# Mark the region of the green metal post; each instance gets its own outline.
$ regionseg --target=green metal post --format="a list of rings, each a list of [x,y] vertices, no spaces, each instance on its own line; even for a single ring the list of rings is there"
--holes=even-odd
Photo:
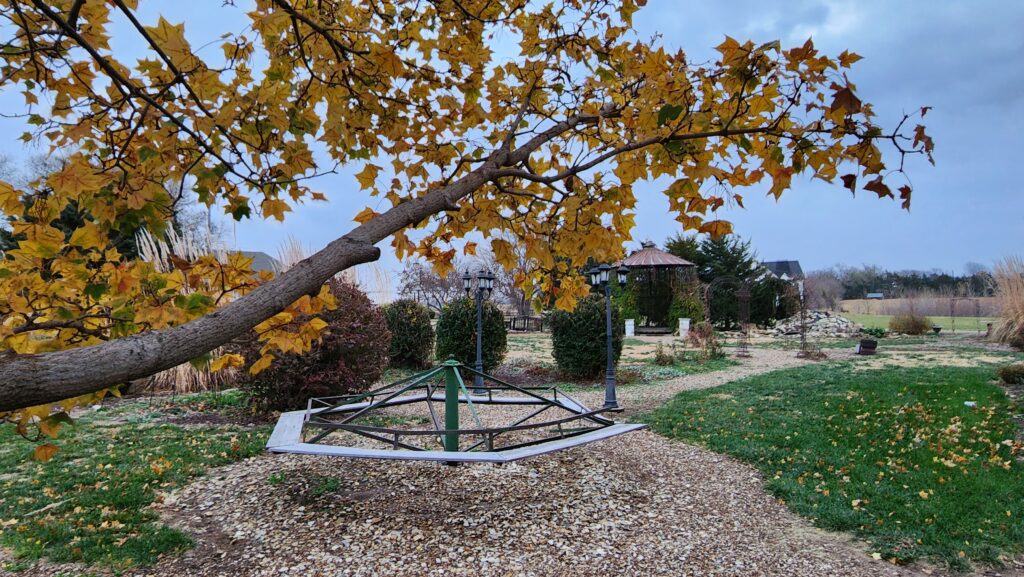
[[[458,373],[459,361],[449,360],[444,363],[445,369],[445,451],[459,451],[459,407],[460,379]]]

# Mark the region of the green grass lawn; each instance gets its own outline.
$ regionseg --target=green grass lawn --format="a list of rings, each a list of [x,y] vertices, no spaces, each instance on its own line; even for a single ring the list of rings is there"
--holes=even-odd
[[[867,328],[881,328],[888,329],[889,321],[892,315],[878,315],[843,313],[843,316]],[[997,319],[986,317],[977,318],[973,317],[956,317],[955,322],[957,332],[985,332],[987,322],[993,322]],[[951,332],[953,328],[953,318],[948,316],[928,316],[934,325],[943,326],[943,333]]]
[[[30,461],[34,445],[15,434],[13,426],[0,427],[0,541],[22,561],[46,557],[55,562],[80,562],[119,571],[154,562],[160,554],[190,547],[189,536],[161,524],[150,504],[208,469],[254,455],[262,451],[270,428],[239,425],[181,426],[166,422],[166,417],[197,408],[202,409],[240,402],[228,392],[223,395],[196,395],[179,397],[169,405],[153,408],[145,402],[127,402],[82,414],[74,427],[64,426],[58,439],[52,442],[61,449],[48,463]]]
[[[997,565],[1003,556],[1020,551],[1024,536],[1024,466],[1016,460],[1014,408],[1000,387],[993,383],[994,367],[966,368],[887,368],[883,370],[855,371],[853,362],[841,365],[814,365],[757,376],[712,389],[684,392],[645,419],[657,433],[702,445],[753,464],[764,474],[767,490],[822,528],[852,532],[867,541],[874,552],[904,564],[924,557],[963,571],[973,562]],[[976,408],[965,407],[964,401],[975,401]]]

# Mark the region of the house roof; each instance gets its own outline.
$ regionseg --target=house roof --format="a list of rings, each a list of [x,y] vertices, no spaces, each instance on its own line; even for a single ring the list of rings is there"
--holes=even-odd
[[[239,251],[244,257],[253,259],[253,263],[252,267],[254,271],[258,272],[266,270],[276,273],[280,271],[281,267],[280,263],[274,258],[268,254],[260,251]]]
[[[798,261],[793,260],[789,261],[768,261],[760,263],[773,275],[780,278],[784,275],[791,279],[796,280],[804,279],[805,277],[801,267]]]
[[[656,248],[652,243],[644,243],[642,248],[625,258],[621,263],[631,268],[636,267],[642,268],[647,267],[679,267],[696,266],[691,262]]]

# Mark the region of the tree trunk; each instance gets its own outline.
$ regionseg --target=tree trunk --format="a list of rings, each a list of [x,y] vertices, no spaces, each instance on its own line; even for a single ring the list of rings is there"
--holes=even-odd
[[[146,332],[95,345],[54,352],[21,355],[0,353],[0,412],[60,401],[154,374],[195,358],[227,342],[281,311],[303,295],[318,293],[322,285],[335,274],[352,266],[378,259],[380,252],[374,245],[396,232],[446,210],[455,210],[459,200],[468,196],[491,180],[503,176],[501,169],[518,165],[549,140],[581,124],[595,123],[601,116],[616,114],[614,108],[606,107],[597,115],[577,114],[555,123],[512,151],[512,136],[480,166],[452,183],[427,191],[423,196],[404,202],[373,218],[257,289],[213,312],[178,327]]]
[[[55,402],[154,374],[198,357],[227,342],[281,311],[303,295],[317,294],[324,283],[337,273],[352,266],[378,259],[381,252],[374,245],[395,232],[440,212],[454,209],[456,202],[484,185],[505,154],[494,157],[464,177],[444,187],[429,191],[423,196],[398,205],[344,235],[279,276],[240,298],[211,313],[180,326],[137,334],[96,345],[40,354],[19,354],[7,353],[0,355],[0,411],[9,411],[25,407]]]

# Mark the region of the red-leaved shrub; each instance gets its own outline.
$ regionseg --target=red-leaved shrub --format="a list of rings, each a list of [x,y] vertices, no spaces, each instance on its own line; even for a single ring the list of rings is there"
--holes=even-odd
[[[310,397],[317,397],[352,394],[367,390],[378,380],[387,366],[391,337],[382,313],[358,287],[339,280],[332,280],[329,284],[338,304],[335,310],[322,312],[318,316],[327,323],[320,340],[305,354],[277,354],[270,367],[253,376],[246,374],[244,386],[250,391],[254,405],[259,411],[303,409]],[[254,336],[243,348],[248,363],[254,362],[259,356],[259,346]]]

